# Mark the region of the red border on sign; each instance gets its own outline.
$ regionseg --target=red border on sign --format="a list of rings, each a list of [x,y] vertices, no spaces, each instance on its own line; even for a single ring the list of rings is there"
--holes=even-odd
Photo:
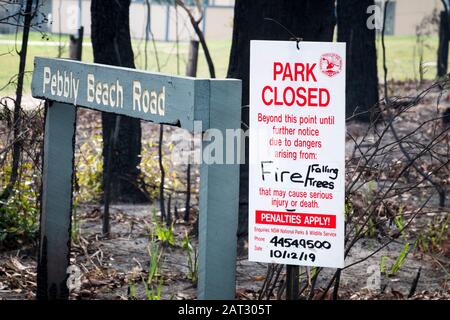
[[[257,224],[276,225],[280,225],[300,227],[328,228],[332,229],[336,228],[336,215],[322,214],[299,213],[279,212],[256,210],[255,219]]]

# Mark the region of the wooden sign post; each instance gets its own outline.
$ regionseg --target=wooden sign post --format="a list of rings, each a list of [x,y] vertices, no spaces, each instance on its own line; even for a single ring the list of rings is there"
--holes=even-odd
[[[72,202],[72,192],[76,112],[76,107],[81,107],[133,117],[148,121],[179,126],[193,132],[195,121],[201,121],[203,130],[214,128],[222,131],[225,137],[225,129],[240,129],[241,81],[232,79],[221,80],[178,77],[124,68],[59,59],[36,58],[32,84],[32,95],[47,100],[45,124],[40,243],[38,262],[38,287],[37,298],[42,299],[67,299],[69,294],[66,283],[69,264]],[[199,265],[198,299],[235,299],[235,283],[239,173],[239,164],[208,164],[202,161],[200,172]]]

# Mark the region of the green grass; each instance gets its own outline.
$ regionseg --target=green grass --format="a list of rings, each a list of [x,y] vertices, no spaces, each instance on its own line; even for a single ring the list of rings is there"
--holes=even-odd
[[[419,79],[419,59],[415,36],[387,36],[386,40],[388,75],[388,79],[402,80]],[[188,52],[188,43],[179,43],[177,60],[177,43],[157,42],[156,45],[161,68],[161,72],[165,73],[185,75],[185,71]],[[0,89],[17,75],[19,61],[14,45],[0,43]],[[217,78],[225,78],[228,65],[231,41],[208,41],[209,46],[215,66]],[[58,57],[58,46],[47,46],[29,45],[26,68],[27,74],[25,81],[25,94],[30,92],[31,73],[33,69],[33,59],[37,56]],[[437,36],[429,36],[425,41],[423,62],[427,64],[425,75],[425,79],[434,79],[436,72],[436,53],[438,42]],[[133,49],[135,56],[137,69],[144,69],[144,40],[133,40]],[[158,71],[153,45],[150,41],[147,46],[148,58],[147,70]],[[203,51],[199,51],[198,77],[208,78],[209,74]],[[42,40],[42,34],[33,31],[30,35],[30,41],[46,41],[59,42],[59,35],[48,35],[48,40]],[[377,39],[379,79],[383,79],[383,73],[381,43],[380,39]],[[93,62],[92,46],[83,46],[83,61]],[[16,40],[20,50],[21,34],[13,35],[0,35],[0,40]],[[68,36],[61,36],[61,42],[65,44],[62,53],[62,57],[68,57],[68,50],[67,46]],[[0,96],[13,93],[15,89],[14,83],[0,91]],[[90,42],[90,38],[85,38],[85,43]]]
[[[177,49],[177,44],[172,42],[156,42],[156,50],[160,64],[161,72],[165,73],[185,75],[189,44],[180,42]],[[14,80],[15,76],[18,72],[19,60],[14,44],[4,44],[0,43],[0,88],[4,87],[11,79]],[[215,64],[216,76],[223,79],[226,75],[228,64],[229,54],[231,43],[230,41],[210,41],[209,45],[212,57]],[[25,80],[25,94],[30,92],[31,73],[33,69],[33,61],[35,56],[58,57],[58,46],[47,46],[29,45],[28,50],[26,68],[27,73]],[[145,63],[145,41],[141,40],[133,40],[132,43],[135,56],[135,61],[137,69],[144,69]],[[147,69],[151,71],[158,71],[155,52],[152,42],[149,41],[147,47],[148,56],[147,65]],[[199,53],[198,72],[197,77],[209,78],[209,73],[202,49]],[[40,41],[59,42],[59,35],[49,35],[47,40],[43,40],[41,34],[37,32],[30,33],[30,41]],[[91,46],[83,46],[83,61],[88,62],[93,62],[93,54]],[[0,35],[0,40],[17,40],[17,49],[20,50],[21,34],[16,35]],[[61,36],[61,42],[63,45],[61,58],[68,58],[68,36]],[[13,93],[16,85],[12,84],[0,91],[0,96],[2,96]],[[85,43],[90,42],[90,38],[84,38]],[[177,60],[177,50],[179,58]]]
[[[419,67],[420,63],[419,50],[415,36],[386,36],[385,42],[386,44],[386,58],[388,70],[388,80],[419,80]],[[429,36],[424,39],[423,51],[424,79],[434,79],[436,76],[436,69],[438,40],[438,36]],[[384,78],[383,67],[381,38],[377,39],[377,52],[379,76],[380,82]]]

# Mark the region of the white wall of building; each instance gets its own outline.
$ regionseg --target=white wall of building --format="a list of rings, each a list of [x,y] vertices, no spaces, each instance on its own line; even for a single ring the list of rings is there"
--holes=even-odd
[[[176,10],[174,6],[156,5],[151,5],[151,30],[156,40],[162,40],[175,41],[178,33],[178,40],[183,41],[188,41],[196,36],[186,13],[181,7]],[[215,0],[217,6],[206,7],[203,21],[200,23],[201,29],[205,31],[205,37],[209,40],[222,40],[231,39],[232,34],[233,14],[234,8],[229,5],[235,0]],[[51,20],[52,20],[51,29],[52,33],[75,34],[78,27],[78,0],[53,0]],[[145,29],[147,21],[147,8],[145,2],[133,2],[130,7],[130,31],[132,38],[142,39],[145,38]],[[81,23],[84,27],[84,34],[88,36],[91,34],[90,7],[90,0],[81,0],[82,6]]]
[[[187,41],[195,37],[195,33],[186,14],[182,9],[178,7],[178,22],[175,8],[170,6],[153,4],[151,8],[151,29],[156,40],[169,41],[175,41],[178,33],[178,40]],[[416,27],[424,17],[431,15],[435,9],[442,10],[441,0],[392,0],[395,4],[394,19],[392,27],[394,35],[415,35]],[[200,25],[205,34],[207,40],[232,40],[233,10],[234,0],[210,0],[211,6],[205,9],[204,19]],[[75,34],[78,27],[78,0],[52,0],[51,33]],[[147,18],[147,9],[144,1],[140,2],[132,2],[130,9],[130,30],[132,38],[145,39],[145,29]],[[82,0],[82,24],[85,29],[85,35],[90,35],[90,0]]]

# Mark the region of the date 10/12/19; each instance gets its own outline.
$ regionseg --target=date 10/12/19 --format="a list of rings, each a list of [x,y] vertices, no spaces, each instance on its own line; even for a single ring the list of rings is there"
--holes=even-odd
[[[316,256],[313,252],[308,254],[304,252],[296,253],[298,252],[289,252],[286,250],[275,250],[271,249],[269,253],[270,254],[270,258],[277,258],[290,259],[304,261],[309,261],[314,262],[316,258]]]

